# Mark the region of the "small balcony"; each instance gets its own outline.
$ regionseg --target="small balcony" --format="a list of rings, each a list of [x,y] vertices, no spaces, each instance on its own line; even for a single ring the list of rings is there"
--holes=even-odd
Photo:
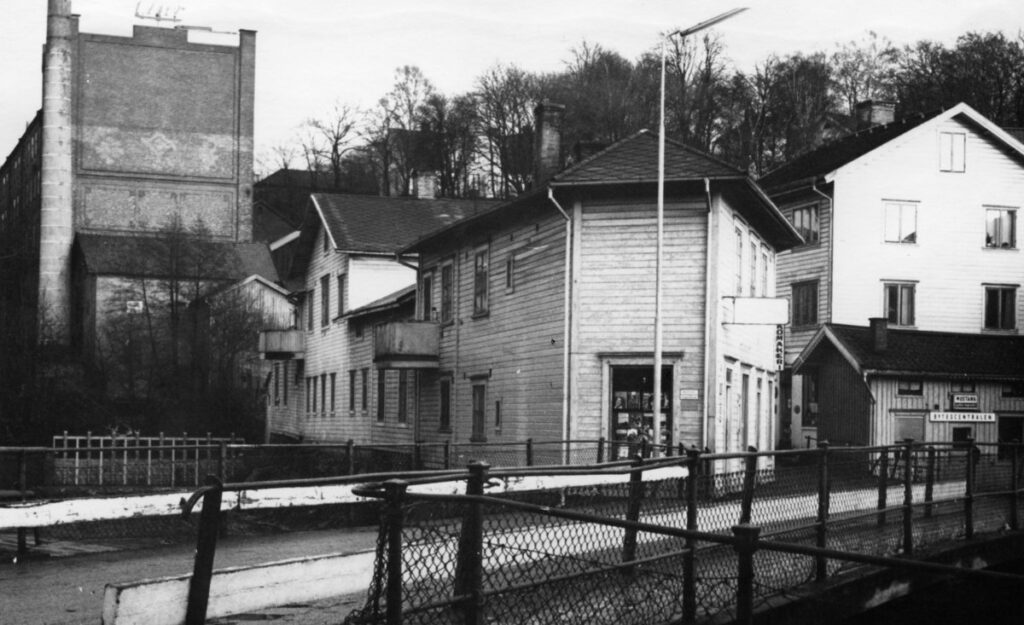
[[[259,338],[258,349],[264,360],[303,360],[305,356],[305,336],[303,331],[295,329],[288,330],[265,330],[260,332]]]
[[[378,327],[375,334],[374,349],[374,364],[379,368],[410,369],[437,369],[439,365],[439,327],[437,323],[429,321],[406,321],[388,323]]]

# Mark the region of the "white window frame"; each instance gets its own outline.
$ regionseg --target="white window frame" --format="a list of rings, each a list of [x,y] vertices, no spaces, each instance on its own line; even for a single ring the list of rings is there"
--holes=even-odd
[[[919,227],[918,213],[919,203],[915,201],[889,200],[883,200],[883,239],[886,243],[907,244],[913,245],[918,243]],[[913,240],[907,240],[909,233],[903,232],[906,221],[906,213],[909,209],[913,218]],[[896,221],[897,231],[893,234],[890,229],[891,215],[891,209],[896,211]]]
[[[966,160],[966,132],[943,131],[939,133],[939,163],[940,171],[956,173],[960,173],[965,172]]]
[[[1017,226],[1017,208],[1008,206],[985,205],[985,231],[986,235],[985,244],[985,248],[998,249],[1017,249],[1017,238],[1016,234]],[[993,213],[1004,213],[1009,214],[1009,224],[1008,241],[1005,241],[1005,234],[1001,225],[1003,223],[1002,219],[998,219],[993,222],[989,217]],[[995,233],[990,228],[990,224],[996,224]]]

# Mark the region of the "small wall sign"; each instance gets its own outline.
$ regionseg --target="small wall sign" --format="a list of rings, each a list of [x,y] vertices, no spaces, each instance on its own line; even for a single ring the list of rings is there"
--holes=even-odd
[[[969,412],[961,412],[944,411],[940,412],[930,412],[930,421],[935,422],[960,422],[983,423],[993,423],[997,421],[995,413]]]

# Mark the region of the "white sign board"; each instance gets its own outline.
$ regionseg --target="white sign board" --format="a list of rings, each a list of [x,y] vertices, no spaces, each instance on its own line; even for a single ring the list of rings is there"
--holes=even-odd
[[[930,412],[930,420],[933,422],[961,422],[984,423],[992,423],[996,422],[996,413],[970,412],[951,412],[945,411],[943,412]]]
[[[755,325],[786,325],[789,321],[789,300],[785,298],[747,297],[726,297],[727,303],[731,302],[731,306],[726,307],[724,323]]]

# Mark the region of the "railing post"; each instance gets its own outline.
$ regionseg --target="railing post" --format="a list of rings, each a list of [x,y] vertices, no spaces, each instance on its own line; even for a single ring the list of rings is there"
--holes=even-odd
[[[925,517],[931,517],[933,513],[933,505],[936,459],[936,451],[934,446],[928,446],[927,451],[926,465],[925,506]]]
[[[1011,459],[1012,459],[1011,472],[1011,499],[1010,522],[1011,530],[1019,530],[1019,514],[1018,510],[1020,498],[1020,488],[1018,471],[1020,444],[1016,442],[1012,444]]]
[[[903,446],[905,463],[903,469],[904,492],[903,511],[903,551],[904,555],[908,556],[913,554],[913,488],[912,481],[913,477],[912,448],[913,439],[906,439]]]
[[[887,446],[881,452],[879,467],[878,492],[878,502],[877,507],[879,511],[877,518],[877,524],[880,528],[886,524],[886,515],[887,501],[889,461],[889,447]]]
[[[470,501],[464,516],[457,557],[454,585],[455,596],[464,596],[462,605],[464,616],[464,625],[480,625],[484,622],[483,597],[483,518],[481,504],[477,501]],[[468,466],[470,475],[467,481],[466,494],[470,496],[482,496],[490,464],[474,460]]]
[[[218,473],[219,479],[223,482],[227,481],[226,478],[226,467],[227,445],[226,441],[221,440],[219,444],[218,465]]]
[[[695,569],[695,541],[688,537],[686,541],[686,549],[683,560],[683,623],[691,623],[695,622],[697,607]],[[697,487],[698,474],[700,465],[700,452],[696,448],[686,451],[688,473],[686,483],[686,529],[693,531],[698,530]]]
[[[757,459],[756,455],[752,455],[758,451],[755,447],[750,446],[747,450],[749,455],[744,458],[745,464],[744,478],[741,505],[740,524],[749,524],[751,519],[753,498],[756,481]]]
[[[443,449],[444,463],[444,469],[449,470],[451,467],[451,443],[450,439],[445,440]]]
[[[643,457],[639,455],[633,459],[633,469],[630,474],[626,519],[630,522],[635,523],[639,521],[643,491]],[[631,562],[635,559],[638,533],[636,527],[626,527],[624,535],[622,558],[623,562]]]
[[[533,443],[533,439],[529,437],[526,441],[526,445],[525,449],[526,455],[526,466],[533,466],[534,462]]]
[[[401,625],[403,613],[402,609],[403,605],[402,578],[403,573],[402,560],[402,537],[404,525],[404,500],[408,482],[401,480],[394,479],[386,481],[384,485],[386,497],[385,517],[387,526],[387,565],[386,606],[385,613],[387,625]]]
[[[966,448],[966,477],[964,506],[965,522],[965,534],[968,539],[973,538],[974,532],[974,524],[973,511],[975,484],[975,447],[973,438],[968,438]]]
[[[829,442],[820,440],[818,444],[820,450],[818,472],[818,507],[816,532],[817,546],[822,549],[827,548],[827,524],[829,515],[830,491]],[[827,577],[827,558],[819,555],[816,559],[816,581],[823,582]]]
[[[738,557],[737,584],[737,614],[736,623],[743,625],[751,624],[753,620],[753,587],[754,577],[753,556],[756,551],[760,528],[747,525],[739,525],[732,528],[736,540],[734,547]]]
[[[605,452],[605,437],[601,436],[598,440],[597,447],[597,457],[596,461],[598,465],[604,462]]]
[[[422,469],[422,443],[418,441],[414,443],[413,452],[413,470],[418,470]]]
[[[185,621],[186,625],[203,625],[205,621],[220,521],[220,510],[222,498],[222,485],[216,477],[209,475],[205,481],[206,486],[213,487],[203,495],[203,505],[200,515],[196,552],[193,572],[189,587]]]
[[[348,439],[346,443],[346,447],[348,467],[348,475],[355,475],[355,444],[353,439]]]

